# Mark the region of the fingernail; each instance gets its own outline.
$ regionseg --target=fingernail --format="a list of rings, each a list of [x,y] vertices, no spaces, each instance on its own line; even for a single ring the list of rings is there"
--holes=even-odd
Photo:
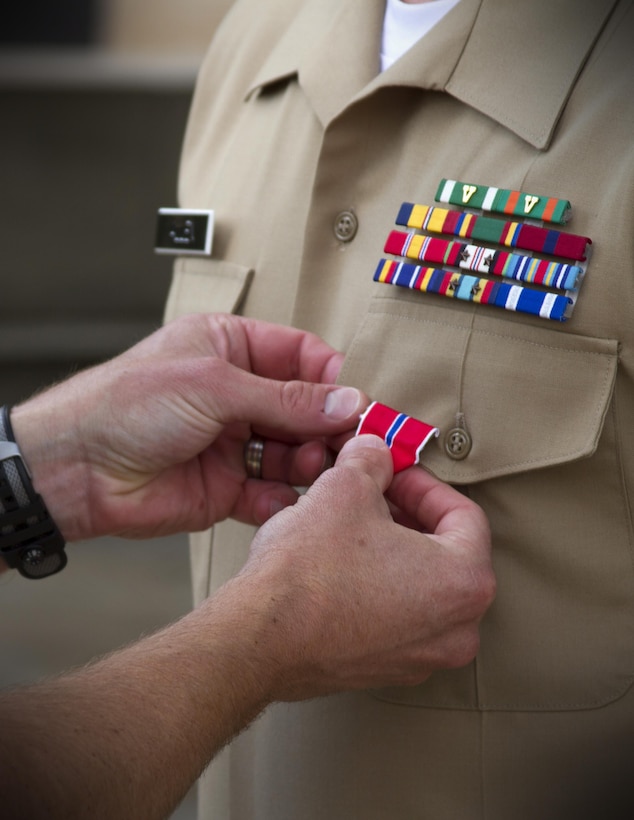
[[[341,420],[349,417],[357,411],[360,405],[361,395],[359,391],[353,388],[345,387],[333,390],[327,394],[324,406],[324,411],[325,415],[334,420]]]

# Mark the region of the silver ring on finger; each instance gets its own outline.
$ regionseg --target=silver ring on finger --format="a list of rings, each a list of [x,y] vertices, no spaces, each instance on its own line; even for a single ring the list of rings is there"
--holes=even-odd
[[[244,453],[244,459],[247,476],[254,479],[262,479],[262,466],[264,443],[264,439],[258,436],[251,436],[245,444]]]

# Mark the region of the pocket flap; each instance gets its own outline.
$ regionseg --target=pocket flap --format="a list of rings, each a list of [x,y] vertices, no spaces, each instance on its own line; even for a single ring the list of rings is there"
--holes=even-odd
[[[613,389],[618,359],[618,341],[585,337],[540,327],[441,310],[400,299],[382,298],[374,300],[345,360],[339,381],[360,387],[373,398],[440,428],[440,437],[429,444],[423,455],[423,464],[443,480],[457,484],[467,484],[499,476],[555,465],[588,456],[595,452]],[[462,423],[471,440],[471,449],[461,461],[451,457],[445,446],[447,434]]]
[[[252,278],[253,272],[250,268],[222,260],[208,259],[189,259],[181,258],[176,263],[165,311],[165,321],[170,321],[182,315],[201,312],[222,312],[229,313],[236,312],[245,296]]]

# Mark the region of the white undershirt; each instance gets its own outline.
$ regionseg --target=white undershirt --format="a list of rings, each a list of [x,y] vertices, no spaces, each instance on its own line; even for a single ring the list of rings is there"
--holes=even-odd
[[[385,70],[426,34],[457,4],[460,0],[429,0],[417,3],[407,3],[402,0],[387,0],[384,22],[381,50],[381,71]]]

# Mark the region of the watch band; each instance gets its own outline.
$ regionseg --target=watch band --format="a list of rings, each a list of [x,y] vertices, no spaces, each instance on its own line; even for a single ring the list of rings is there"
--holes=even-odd
[[[15,439],[10,420],[10,408],[5,406],[0,413],[0,555],[9,567],[17,569],[20,574],[27,578],[36,579],[49,576],[63,569],[67,562],[64,539],[51,517],[41,496],[35,491],[27,468]]]

